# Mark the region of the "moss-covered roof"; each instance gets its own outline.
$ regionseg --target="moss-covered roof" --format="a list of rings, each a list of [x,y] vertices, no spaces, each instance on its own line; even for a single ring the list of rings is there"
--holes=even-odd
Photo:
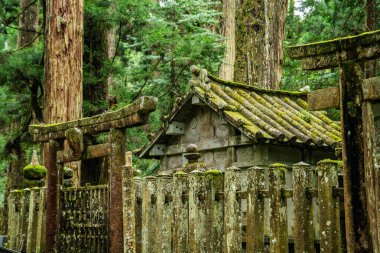
[[[175,116],[184,104],[190,101],[189,97],[197,96],[216,112],[221,115],[231,124],[252,140],[258,142],[278,142],[291,144],[295,143],[309,145],[329,147],[335,147],[340,141],[340,126],[335,122],[330,119],[321,112],[312,112],[307,110],[306,93],[301,92],[297,92],[266,90],[242,84],[224,81],[217,78],[203,70],[196,67],[192,67],[193,78],[191,81],[191,93],[177,105],[171,114],[167,118],[167,122],[173,120]],[[151,141],[141,149],[140,155],[144,156],[149,149],[153,146],[166,131],[165,127],[159,130]]]

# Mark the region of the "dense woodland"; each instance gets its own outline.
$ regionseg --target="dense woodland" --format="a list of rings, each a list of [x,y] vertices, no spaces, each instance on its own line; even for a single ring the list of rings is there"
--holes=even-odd
[[[119,108],[136,100],[141,95],[151,95],[159,98],[158,110],[152,114],[149,125],[130,130],[127,135],[127,145],[130,150],[138,149],[147,142],[149,133],[153,132],[161,125],[161,117],[171,110],[177,97],[184,95],[188,89],[191,65],[198,65],[223,78],[256,85],[263,84],[262,88],[279,88],[287,90],[314,89],[337,85],[338,74],[336,69],[309,73],[301,70],[299,61],[290,60],[285,53],[283,59],[281,49],[285,47],[365,32],[379,28],[377,15],[380,5],[374,0],[312,0],[266,1],[274,6],[267,14],[259,3],[241,0],[239,5],[234,7],[236,1],[226,0],[139,0],[84,0],[83,75],[83,116],[90,116]],[[40,149],[32,142],[27,130],[30,123],[45,122],[44,108],[44,43],[45,19],[47,14],[44,0],[0,0],[0,183],[0,206],[3,198],[8,178],[8,188],[17,187],[22,183],[21,169],[28,163],[33,149]],[[231,58],[235,61],[235,67],[246,61],[244,50],[255,52],[242,42],[247,36],[263,39],[263,30],[261,21],[266,19],[264,14],[273,19],[279,18],[277,26],[268,27],[272,40],[280,42],[274,50],[279,57],[274,59],[281,68],[275,76],[261,76],[257,62],[267,62],[258,55],[252,55],[252,79],[245,80],[238,70],[229,70]],[[138,160],[134,163],[145,175],[153,172],[158,166],[157,162]],[[330,111],[331,117],[339,117],[337,111]],[[100,134],[95,142],[102,142],[105,137]],[[256,29],[244,30],[247,23]],[[231,20],[231,10],[237,14],[235,19]],[[235,58],[228,53],[234,48]],[[233,38],[229,35],[231,31],[236,31]],[[285,21],[285,29],[280,28]]]

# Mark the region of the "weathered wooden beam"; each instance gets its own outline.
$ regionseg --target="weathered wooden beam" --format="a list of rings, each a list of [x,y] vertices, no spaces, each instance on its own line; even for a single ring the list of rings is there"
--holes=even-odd
[[[153,97],[141,97],[135,102],[127,106],[116,111],[106,113],[87,118],[84,118],[72,121],[57,124],[37,125],[29,125],[29,133],[34,136],[34,140],[39,141],[45,141],[49,139],[55,139],[64,138],[64,134],[67,129],[76,127],[82,130],[84,135],[85,134],[96,132],[108,131],[112,128],[118,128],[129,127],[144,124],[148,119],[147,115],[156,109],[157,99]]]
[[[340,92],[339,87],[328,87],[330,88],[321,89],[309,92],[307,95],[308,107],[309,110],[320,110],[330,108],[339,108],[340,106]]]
[[[341,62],[354,61],[366,61],[375,59],[380,57],[380,30],[372,32],[364,33],[359,35],[342,38],[338,38],[333,40],[314,43],[298,46],[288,48],[287,52],[290,57],[296,59],[302,59],[302,68],[306,70],[314,70],[338,67]]]
[[[380,100],[380,77],[372,77],[374,78],[364,79],[363,81],[362,88],[363,96],[363,100]]]
[[[108,131],[113,128],[119,128],[137,126],[145,124],[148,120],[150,114],[142,114],[136,113],[124,118],[119,119],[112,121],[99,123],[99,124],[83,126],[79,128],[82,130],[83,134],[87,134],[103,132]],[[33,134],[33,140],[42,142],[47,141],[51,139],[61,139],[65,138],[65,130],[61,130],[54,132],[37,134]]]
[[[372,252],[372,242],[369,235],[369,228],[370,218],[368,215],[368,204],[370,204],[367,199],[366,192],[367,187],[377,188],[380,186],[370,185],[366,185],[366,180],[364,156],[363,119],[361,106],[357,104],[357,98],[361,101],[362,99],[360,90],[364,74],[360,64],[353,62],[341,64],[340,76],[341,104],[341,119],[343,132],[342,133],[342,149],[343,171],[344,199],[347,252]]]
[[[83,154],[79,155],[75,155],[73,151],[69,150],[70,151],[58,151],[57,154],[57,163],[65,163],[69,162],[82,160],[108,156],[111,154],[111,147],[110,143],[103,143],[105,144],[100,144],[88,146],[83,153]]]
[[[60,219],[60,195],[59,191],[61,183],[61,175],[60,171],[63,167],[59,164],[57,164],[57,154],[58,142],[52,140],[43,144],[46,151],[46,155],[44,157],[44,164],[48,172],[47,175],[47,187],[46,210],[46,224],[45,247],[45,251],[50,253],[51,252],[57,252],[55,251],[61,247],[59,247],[60,241],[59,243]]]
[[[328,54],[343,50],[347,50],[354,49],[359,46],[368,46],[373,45],[380,42],[380,30],[369,32],[360,34],[356,36],[351,36],[324,41],[307,44],[298,46],[294,46],[287,48],[287,52],[290,57],[296,59],[302,59],[307,57],[319,55]]]
[[[109,252],[123,252],[124,241],[123,230],[123,214],[122,179],[122,168],[125,164],[125,149],[126,137],[125,128],[120,129],[112,129],[110,132],[111,154],[110,159],[109,192],[110,190],[109,199],[109,226],[108,230],[109,244]]]

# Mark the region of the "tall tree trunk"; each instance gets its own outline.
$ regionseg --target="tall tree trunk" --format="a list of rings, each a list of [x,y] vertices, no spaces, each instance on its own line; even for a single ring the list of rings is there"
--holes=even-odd
[[[47,0],[47,7],[45,41],[45,90],[44,113],[44,119],[45,123],[58,123],[77,119],[82,117],[82,102],[83,98],[82,83],[83,76],[82,72],[83,66],[83,0]],[[70,163],[70,167],[74,168],[74,181],[79,180],[79,163]]]
[[[104,71],[106,63],[112,61],[115,56],[116,50],[116,30],[115,26],[106,24],[98,24],[93,21],[91,17],[85,18],[85,40],[84,42],[88,49],[85,53],[85,62],[90,68],[91,79],[97,82],[84,86],[84,98],[92,103],[97,105],[95,110],[87,112],[85,116],[90,116],[102,113],[107,109],[107,101],[109,97],[109,90],[113,84],[113,76],[111,71]],[[89,183],[94,184],[104,184],[108,182],[108,173],[109,161],[108,157],[95,159],[94,161],[85,161],[82,163],[81,184]],[[115,0],[109,0],[110,4],[109,15],[112,16],[115,10]],[[92,173],[97,170],[97,175],[91,179],[88,175]]]
[[[227,47],[225,57],[219,74],[221,78],[229,79],[267,89],[279,89],[282,76],[283,56],[283,42],[285,38],[285,22],[288,0],[260,0],[256,1],[246,0],[237,1],[229,0],[224,0],[224,34],[227,38]],[[233,75],[231,68],[235,69]],[[236,30],[234,27],[236,22]]]
[[[365,2],[366,22],[366,29],[367,31],[371,31],[376,30],[377,22],[377,7],[376,0],[366,0]],[[365,72],[366,78],[368,78],[376,76],[377,64],[377,60],[373,60],[366,63],[365,64]]]
[[[20,48],[31,45],[36,38],[37,34],[39,15],[39,10],[38,1],[34,0],[20,0],[20,6],[21,14],[19,18],[19,26],[20,30],[19,31],[17,43],[17,47]]]
[[[7,181],[4,194],[4,207],[0,223],[0,233],[6,234],[7,226],[8,198],[10,191],[19,188],[23,180],[22,171],[23,167],[26,165],[25,158],[25,152],[22,146],[20,138],[16,138],[6,145],[9,155],[10,153],[7,171]],[[19,1],[21,15],[19,17],[19,28],[20,28],[17,41],[17,47],[20,48],[31,46],[35,40],[37,35],[38,22],[39,18],[39,10],[38,1],[32,0],[21,0]],[[12,123],[10,130],[12,132],[20,131],[21,125],[18,123]]]
[[[236,53],[235,44],[235,13],[236,3],[235,5],[236,0],[223,0],[223,19],[222,34],[225,38],[225,51],[223,61],[220,67],[219,72],[219,77],[223,79],[232,81],[234,78],[234,66]]]

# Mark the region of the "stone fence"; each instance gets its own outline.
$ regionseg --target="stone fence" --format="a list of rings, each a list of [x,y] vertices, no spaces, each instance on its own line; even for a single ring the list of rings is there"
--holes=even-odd
[[[133,170],[131,166],[123,166],[124,252],[264,252],[269,250],[273,252],[343,252],[345,247],[343,232],[342,188],[339,188],[339,162],[327,160],[319,163],[316,169],[305,163],[298,163],[289,168],[282,164],[272,164],[269,169],[256,167],[243,170],[235,167],[227,168],[224,173],[217,170],[204,171],[203,166],[195,166],[192,172],[179,171],[169,176],[150,176],[143,178],[133,177]],[[109,192],[107,186],[87,186],[78,188],[61,188],[61,197],[60,252],[106,252],[109,238],[108,225],[113,220],[109,215]],[[9,248],[31,253],[44,251],[46,189],[43,187],[12,191],[9,198]]]
[[[289,168],[281,164],[274,164],[268,169],[255,167],[244,170],[234,167],[227,168],[224,173],[216,170],[202,171],[202,168],[187,173],[180,171],[170,176],[146,177],[142,179],[134,178],[134,183],[124,181],[124,210],[125,252],[267,252],[320,252],[344,252],[343,219],[344,215],[342,207],[343,188],[339,188],[339,162],[327,160],[320,162],[315,171],[306,163],[298,163]],[[286,170],[292,170],[291,187],[286,186]],[[125,166],[123,175],[130,175],[131,171]]]

